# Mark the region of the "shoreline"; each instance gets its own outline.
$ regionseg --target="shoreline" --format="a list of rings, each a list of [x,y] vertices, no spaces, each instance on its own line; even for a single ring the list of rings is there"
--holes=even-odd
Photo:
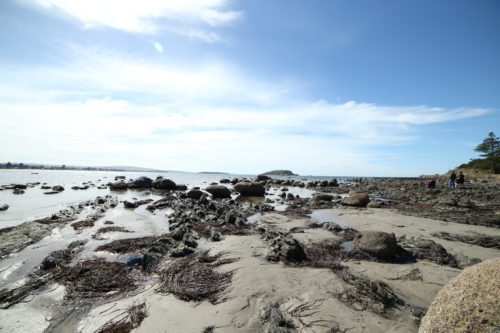
[[[60,221],[47,224],[50,230],[23,247],[8,250],[0,261],[0,276],[4,289],[0,292],[2,328],[12,331],[62,331],[95,332],[107,325],[127,324],[139,333],[162,329],[191,332],[250,332],[270,330],[280,325],[276,318],[288,323],[289,332],[331,332],[340,331],[361,332],[367,329],[371,332],[417,332],[419,322],[436,293],[463,268],[483,260],[499,256],[500,228],[486,223],[495,217],[497,206],[488,202],[488,188],[494,192],[500,184],[478,184],[464,191],[429,190],[413,180],[377,179],[355,183],[338,184],[274,179],[260,181],[266,193],[263,197],[216,199],[203,190],[199,199],[189,198],[193,189],[169,191],[157,190],[119,192],[121,198],[102,202],[97,198]],[[376,231],[394,235],[397,244],[396,257],[382,258],[358,245],[358,239]],[[467,209],[475,210],[475,206],[450,205],[446,200],[471,198],[489,207],[480,217],[486,226],[452,222]],[[106,274],[100,260],[115,263],[117,271],[123,270],[117,285],[107,286],[99,276]],[[209,298],[187,301],[193,295],[204,295],[209,286],[200,278],[226,274],[226,282],[207,294]],[[199,291],[189,295],[184,284],[170,284],[184,274]],[[367,209],[349,200],[366,192],[370,198]],[[446,216],[449,222],[421,216],[419,209],[423,201],[431,216]],[[176,262],[204,273],[192,275],[181,269],[172,274]],[[89,280],[79,270],[80,265],[87,265],[94,277]],[[376,294],[364,289],[366,283],[375,283],[380,287]],[[0,230],[0,240],[12,239],[11,231]],[[132,322],[134,310],[143,316],[140,322]],[[94,296],[83,296],[82,290],[92,291]],[[20,320],[27,315],[32,317],[29,323]],[[129,199],[133,208],[122,207]],[[107,250],[97,250],[98,246],[107,245]],[[292,193],[312,193],[309,197]],[[81,307],[88,300],[94,305]],[[239,187],[228,184],[232,192]],[[443,205],[456,211],[442,210]],[[405,202],[404,198],[418,198]]]

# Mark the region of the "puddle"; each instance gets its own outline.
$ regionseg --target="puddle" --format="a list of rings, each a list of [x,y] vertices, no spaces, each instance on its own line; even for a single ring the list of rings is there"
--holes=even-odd
[[[343,228],[347,228],[350,226],[349,225],[339,220],[337,216],[332,209],[317,209],[319,210],[315,210],[309,215],[311,219],[311,222],[315,222],[320,224],[329,223],[334,223],[342,227]]]

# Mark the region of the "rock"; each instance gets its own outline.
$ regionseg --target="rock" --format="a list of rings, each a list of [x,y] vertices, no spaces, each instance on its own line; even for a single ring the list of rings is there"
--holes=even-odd
[[[397,245],[396,238],[394,233],[387,233],[379,231],[366,231],[353,240],[353,245],[354,249],[359,251],[366,252],[370,253],[378,258],[384,259],[388,259],[392,258],[396,255],[397,249]]]
[[[498,332],[500,320],[500,258],[494,258],[465,269],[457,276],[451,280],[442,288],[434,299],[421,323],[418,333],[473,332]]]
[[[43,185],[39,188],[44,189],[51,189],[51,186],[45,185]]]
[[[181,244],[176,247],[172,249],[171,248],[170,255],[172,257],[180,257],[188,255],[194,252],[194,249],[186,245],[182,244]]]
[[[331,202],[334,198],[334,196],[330,194],[324,193],[318,193],[313,197],[315,201],[324,201]]]
[[[192,199],[197,200],[201,198],[203,194],[204,193],[200,190],[196,189],[191,189],[193,190],[188,191],[186,195],[187,195],[187,197]]]
[[[21,189],[15,188],[14,187],[13,194],[20,195],[25,193],[25,191]]]
[[[381,207],[385,206],[385,202],[383,201],[377,200],[379,201],[371,201],[367,204],[367,208],[383,208]]]
[[[176,190],[181,191],[185,191],[187,190],[187,186],[183,184],[177,184],[176,189]]]
[[[213,229],[212,228],[211,233],[210,240],[214,242],[222,241],[221,240],[221,233]]]
[[[262,175],[258,175],[256,178],[257,183],[258,182],[263,181],[271,180],[272,178],[268,176],[264,175],[260,174]]]
[[[296,239],[282,235],[280,235],[271,240],[270,245],[270,249],[267,255],[266,254],[266,259],[272,261],[280,261],[297,263],[308,260],[308,259],[302,246]]]
[[[328,186],[333,187],[338,187],[339,185],[337,179],[333,179],[328,182]]]
[[[343,205],[357,207],[365,207],[370,201],[369,197],[367,194],[363,193],[355,193],[357,194],[353,194],[348,197],[342,199],[341,203]]]
[[[128,187],[127,183],[126,183],[122,181],[116,181],[118,182],[110,183],[109,186],[110,190],[127,190]]]
[[[451,267],[458,267],[458,263],[455,257],[446,251],[444,247],[430,239],[425,239],[421,238],[413,239],[414,238],[406,239],[405,237],[401,237],[397,240],[403,248],[410,253],[413,257],[417,259],[428,260],[436,263],[440,265],[447,265]]]
[[[229,189],[226,187],[222,185],[209,185],[205,190],[212,195],[213,198],[229,198],[231,197],[231,193]]]
[[[0,211],[4,211],[8,209],[9,207],[9,205],[5,204],[1,205],[0,206]]]
[[[153,179],[146,177],[142,176],[144,177],[140,177],[130,182],[129,181],[128,188],[133,189],[143,189],[152,188]]]
[[[222,184],[227,184],[231,182],[229,179],[225,178],[221,179],[219,182]]]
[[[142,258],[142,262],[141,262],[143,270],[148,270],[152,267],[153,267],[159,262],[163,255],[160,253],[151,251],[147,251]]]
[[[239,179],[238,178],[234,178],[231,180],[231,184],[233,185],[239,182]]]
[[[234,189],[242,195],[245,196],[264,196],[265,192],[265,190],[264,186],[258,183],[252,182],[239,182],[234,185]]]
[[[59,192],[61,192],[65,190],[63,186],[59,185],[56,185],[52,187],[52,191]]]
[[[137,207],[137,205],[133,202],[131,202],[126,200],[122,203],[124,203],[124,207],[127,208],[132,209]]]
[[[27,185],[23,184],[14,184],[13,187],[13,189],[27,189]]]
[[[177,184],[173,181],[169,179],[164,179],[160,178],[162,179],[158,179],[153,182],[152,185],[155,189],[164,190],[177,190]]]

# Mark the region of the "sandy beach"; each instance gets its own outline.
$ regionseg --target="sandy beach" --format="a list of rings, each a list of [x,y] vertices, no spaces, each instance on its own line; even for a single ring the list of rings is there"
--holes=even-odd
[[[341,204],[356,194],[342,195],[336,200],[334,192],[344,192],[356,183],[346,183],[335,187],[312,188],[314,183],[306,185],[314,195],[308,198],[275,198],[284,186],[267,179],[265,200],[257,198],[219,199],[205,190],[199,199],[191,199],[184,191],[152,192],[132,205],[122,201],[105,201],[75,215],[71,222],[45,223],[51,229],[43,238],[28,243],[0,261],[5,288],[2,292],[1,331],[12,332],[114,332],[121,325],[134,332],[417,332],[421,319],[439,290],[465,267],[500,255],[498,244],[500,229],[413,216],[394,208],[362,208]],[[394,240],[394,253],[388,257],[360,245],[361,240],[373,231]],[[471,236],[473,240],[491,237],[490,242],[477,245],[451,239],[458,236]],[[2,249],[11,248],[6,238],[27,224],[2,232]],[[89,220],[88,215],[97,209],[102,213],[89,224],[79,222]],[[110,271],[99,260],[115,264]],[[129,189],[126,193],[137,196],[138,192]],[[136,208],[122,209],[122,205],[130,205]]]

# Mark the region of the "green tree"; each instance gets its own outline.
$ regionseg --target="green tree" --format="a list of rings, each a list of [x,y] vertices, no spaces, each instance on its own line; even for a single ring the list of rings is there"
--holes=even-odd
[[[490,132],[487,138],[484,139],[483,142],[476,146],[474,150],[478,152],[482,153],[481,156],[487,158],[485,159],[491,160],[491,166],[494,173],[496,169],[495,162],[496,158],[500,156],[500,138],[496,136],[493,132]]]

